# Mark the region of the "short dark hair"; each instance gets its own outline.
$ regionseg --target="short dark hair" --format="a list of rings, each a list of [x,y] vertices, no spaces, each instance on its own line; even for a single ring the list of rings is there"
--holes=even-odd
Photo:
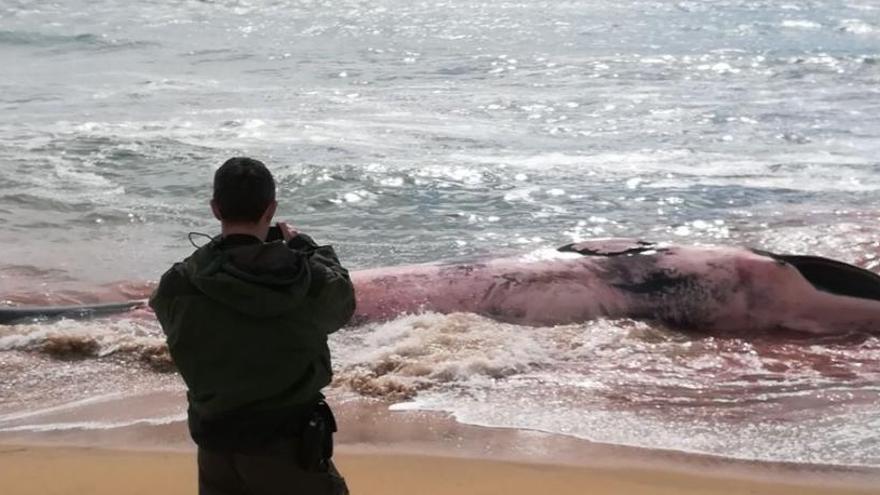
[[[270,172],[264,164],[257,160],[245,157],[235,157],[226,161],[215,173],[213,198],[222,220],[237,222],[257,222],[275,199],[275,182]]]

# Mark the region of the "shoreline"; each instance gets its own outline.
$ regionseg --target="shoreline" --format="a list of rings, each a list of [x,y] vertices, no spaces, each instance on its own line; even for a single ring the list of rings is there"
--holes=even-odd
[[[784,481],[763,481],[740,477],[701,473],[683,474],[667,470],[626,467],[579,467],[508,461],[408,454],[340,452],[335,458],[353,493],[364,495],[399,493],[474,495],[497,494],[522,495],[543,491],[562,495],[590,493],[640,495],[700,494],[705,495],[821,495],[866,495],[879,493],[876,487],[818,485],[807,480],[794,478]],[[0,443],[0,478],[6,495],[90,494],[95,495],[122,493],[137,494],[160,493],[171,495],[193,493],[196,487],[195,455],[182,452],[148,452],[89,447],[37,447]]]
[[[405,475],[407,470],[397,471],[393,466],[408,462],[427,467],[439,463],[449,470],[445,477],[454,478],[479,466],[502,477],[519,476],[527,472],[549,470],[585,483],[592,479],[603,480],[616,487],[615,475],[650,479],[652,484],[703,487],[698,493],[788,493],[783,490],[795,487],[790,493],[880,493],[880,468],[857,467],[732,459],[719,456],[595,443],[573,437],[527,430],[473,426],[459,423],[448,414],[412,411],[389,411],[386,403],[366,400],[338,401],[336,409],[341,432],[336,435],[337,455],[343,469],[346,464],[364,466],[366,472],[380,472],[383,480]],[[0,452],[29,452],[16,462],[25,470],[62,469],[82,456],[94,463],[93,453],[115,452],[162,464],[162,459],[178,459],[162,469],[176,470],[178,464],[191,464],[194,477],[194,445],[189,438],[184,421],[160,425],[139,425],[99,430],[74,430],[47,432],[0,432]],[[751,491],[719,491],[729,486],[749,486]],[[624,491],[607,493],[668,493],[663,491],[637,492],[630,487]],[[471,493],[458,490],[451,492],[436,491],[427,493]],[[183,482],[190,473],[175,474]],[[364,477],[362,483],[372,484],[371,477]],[[508,492],[476,491],[472,493],[503,493]],[[50,466],[53,459],[62,464]],[[27,491],[4,492],[13,495]]]

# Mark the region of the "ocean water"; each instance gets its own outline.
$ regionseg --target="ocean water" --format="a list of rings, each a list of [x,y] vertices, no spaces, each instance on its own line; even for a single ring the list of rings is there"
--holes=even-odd
[[[280,215],[322,241],[331,242],[352,269],[420,262],[539,254],[570,241],[597,236],[625,236],[684,243],[725,243],[828,256],[877,268],[880,173],[880,7],[870,0],[538,1],[142,1],[102,0],[53,3],[0,0],[0,211],[0,302],[82,301],[112,294],[134,294],[191,250],[186,233],[217,231],[207,206],[212,171],[229,156],[250,155],[266,161],[279,181]],[[380,398],[401,409],[446,411],[464,423],[548,431],[596,441],[763,460],[880,466],[880,341],[787,341],[698,338],[637,322],[609,321],[539,329],[498,324],[475,316],[426,314],[342,331],[331,340],[338,374],[330,395]],[[164,354],[160,330],[148,313],[86,322],[42,322],[0,328],[0,431],[103,427],[178,420],[182,410],[147,409],[59,424],[52,415],[67,408],[88,408],[118,394],[181,390]]]

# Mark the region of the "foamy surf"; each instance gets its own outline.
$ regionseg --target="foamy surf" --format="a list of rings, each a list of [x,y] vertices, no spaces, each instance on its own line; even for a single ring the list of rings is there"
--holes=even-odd
[[[471,314],[424,314],[406,315],[386,323],[347,328],[330,337],[336,377],[328,392],[331,399],[364,398],[384,402],[394,411],[434,411],[452,415],[459,422],[478,426],[535,430],[604,443],[690,452],[744,459],[849,466],[880,466],[880,440],[877,436],[880,398],[880,339],[873,337],[857,341],[796,341],[724,339],[683,334],[629,319],[540,328],[504,324]],[[142,358],[163,346],[156,322],[96,320],[13,327],[0,358],[23,365],[20,381],[42,379],[44,389],[7,403],[0,416],[0,433],[107,430],[173,423],[184,420],[183,387],[171,368],[157,368]],[[86,350],[64,353],[50,350],[57,340],[75,336]],[[124,372],[127,379],[94,382]],[[22,386],[13,379],[12,388]]]
[[[535,430],[577,437],[594,442],[672,450],[743,459],[848,466],[877,466],[880,458],[877,444],[880,342],[875,338],[859,344],[784,343],[689,337],[630,321],[600,321],[584,325],[534,329],[500,324],[469,315],[419,315],[382,325],[363,336],[364,328],[336,339],[337,350],[356,346],[363,362],[348,362],[351,356],[343,351],[335,386],[394,401],[393,411],[433,411],[451,414],[460,422],[480,426]]]

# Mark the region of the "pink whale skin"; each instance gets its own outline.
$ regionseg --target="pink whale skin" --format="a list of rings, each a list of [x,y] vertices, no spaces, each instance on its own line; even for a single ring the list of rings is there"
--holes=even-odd
[[[432,311],[442,313],[471,312],[505,322],[536,326],[576,323],[599,318],[628,318],[660,322],[674,328],[725,334],[739,334],[790,331],[818,334],[880,333],[880,276],[845,263],[812,256],[783,256],[740,248],[661,245],[627,239],[599,239],[565,246],[559,250],[582,254],[568,258],[528,262],[504,259],[472,264],[427,264],[353,271],[358,306],[354,323],[386,320],[405,313]]]

